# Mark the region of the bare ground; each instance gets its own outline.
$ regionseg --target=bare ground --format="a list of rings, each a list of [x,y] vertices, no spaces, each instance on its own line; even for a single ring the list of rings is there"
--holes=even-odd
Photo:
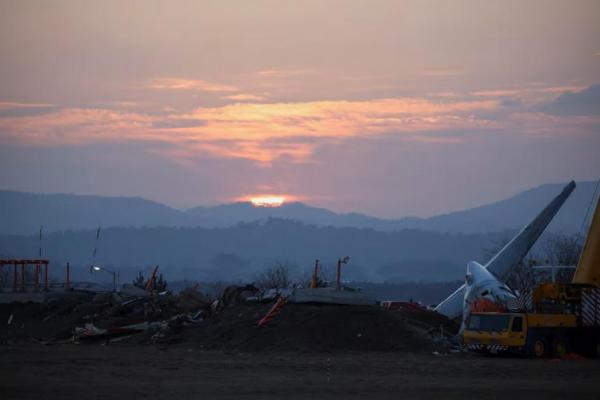
[[[66,339],[73,336],[73,328],[82,324],[90,314],[99,326],[135,322],[144,316],[131,311],[120,313],[121,306],[68,298],[58,303],[0,306],[0,320],[10,321],[0,329],[0,400],[55,399],[245,399],[332,399],[388,398],[491,399],[596,399],[600,398],[600,359],[544,360],[489,357],[464,353],[451,353],[449,346],[434,340],[440,330],[453,329],[444,317],[426,311],[406,314],[367,307],[308,305],[288,305],[268,326],[258,328],[255,323],[272,306],[268,305],[241,305],[230,307],[191,326],[170,326],[160,344],[152,343],[153,332],[144,332],[117,343],[107,344],[107,340],[64,344],[45,345],[35,342],[40,338]],[[157,318],[167,318],[181,309],[166,302]],[[435,327],[433,335],[428,327]]]
[[[309,353],[273,352],[229,353],[176,346],[163,347],[115,344],[107,346],[96,344],[74,344],[47,346],[36,344],[0,346],[0,399],[143,399],[256,399],[275,398],[279,399],[330,398],[359,399],[385,398],[494,399],[542,398],[547,399],[597,399],[600,395],[600,360],[538,360],[490,357],[468,354],[452,354],[437,356],[429,353],[381,352],[347,352]]]

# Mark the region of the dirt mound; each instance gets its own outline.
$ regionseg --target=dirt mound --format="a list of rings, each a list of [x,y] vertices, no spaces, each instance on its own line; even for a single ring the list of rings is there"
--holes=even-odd
[[[108,334],[101,336],[103,341],[115,339],[123,329],[139,324],[160,325],[160,329],[138,329],[144,332],[118,339],[118,343],[143,344],[159,344],[243,352],[278,351],[309,352],[355,351],[398,351],[419,352],[439,349],[445,345],[439,328],[449,322],[437,313],[427,312],[406,314],[377,307],[305,304],[287,304],[266,326],[258,327],[257,323],[268,311],[273,304],[235,304],[216,313],[211,312],[210,305],[203,296],[192,293],[155,299],[142,298],[125,299],[113,294],[101,296],[83,293],[75,294],[41,304],[18,304],[0,305],[0,344],[36,341],[48,342],[69,341],[78,330],[90,323],[96,331],[109,330]]]
[[[455,335],[458,333],[460,326],[456,320],[451,320],[443,315],[431,310],[422,309],[424,310],[413,310],[409,311],[399,310],[394,311],[396,315],[403,319],[407,324],[416,326],[428,331],[434,329],[439,330],[445,334],[450,335]]]
[[[33,337],[40,338],[65,338],[71,336],[73,328],[81,319],[83,315],[97,311],[100,306],[92,302],[92,296],[84,294],[80,296],[73,296],[49,301],[45,303],[16,303],[0,305],[0,343],[28,341]]]
[[[375,307],[330,305],[288,304],[266,326],[258,327],[256,323],[270,309],[267,305],[257,306],[244,305],[227,309],[207,323],[190,331],[190,339],[204,348],[246,351],[289,351],[306,352],[351,351],[429,351],[437,347],[432,341],[415,330],[405,322],[399,314]]]

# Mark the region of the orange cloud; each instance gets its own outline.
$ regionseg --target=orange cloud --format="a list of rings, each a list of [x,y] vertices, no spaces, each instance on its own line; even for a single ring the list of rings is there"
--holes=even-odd
[[[0,118],[0,140],[29,145],[73,145],[98,142],[117,142],[129,140],[145,140],[162,139],[151,131],[152,122],[157,118],[135,113],[130,113],[99,109],[60,109],[54,112],[33,116]]]
[[[238,88],[234,86],[213,83],[202,80],[195,80],[176,78],[158,78],[150,81],[148,85],[151,89],[170,90],[191,90],[209,92],[234,92],[238,91]]]
[[[221,97],[221,99],[227,100],[240,101],[246,102],[247,101],[260,101],[264,100],[264,97],[257,95],[252,94],[240,93],[241,94],[230,95]]]
[[[368,101],[323,101],[296,103],[252,104],[235,104],[211,108],[198,108],[194,113],[183,117],[203,122],[197,127],[188,127],[178,130],[184,132],[201,132],[205,137],[210,136],[215,138],[258,139],[295,136],[338,137],[361,135],[391,131],[410,131],[457,127],[463,126],[463,122],[470,126],[474,121],[469,114],[476,111],[493,110],[499,106],[495,100],[463,102],[436,103],[422,99],[381,99]]]
[[[323,101],[288,103],[238,103],[217,107],[202,107],[188,114],[153,115],[97,109],[64,109],[42,115],[0,118],[0,140],[30,145],[73,145],[100,142],[142,141],[164,143],[168,146],[159,146],[153,151],[184,164],[198,156],[207,156],[248,159],[269,166],[274,160],[282,158],[292,162],[309,162],[316,147],[322,141],[382,134],[402,134],[409,140],[436,143],[457,142],[456,138],[424,137],[424,131],[493,127],[493,122],[475,116],[475,112],[495,110],[499,104],[494,100],[441,102],[433,102],[425,99],[393,98],[364,101]]]

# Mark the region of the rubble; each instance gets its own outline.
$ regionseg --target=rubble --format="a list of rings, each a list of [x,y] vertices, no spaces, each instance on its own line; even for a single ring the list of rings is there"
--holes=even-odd
[[[200,323],[210,312],[210,300],[199,294],[193,295],[187,292],[181,296],[169,294],[138,297],[120,293],[102,292],[104,293],[83,292],[73,295],[58,297],[44,303],[13,303],[0,305],[0,316],[7,321],[6,328],[0,329],[0,341],[4,343],[15,343],[32,340],[46,342],[56,342],[114,338],[120,336],[131,335],[150,330],[165,330],[172,326],[179,325],[184,326]]]
[[[452,324],[442,316],[427,310],[407,313],[370,306],[313,304],[286,304],[268,324],[257,328],[257,323],[273,305],[273,301],[268,302],[269,296],[261,296],[253,286],[229,286],[221,299],[214,300],[194,288],[188,288],[178,294],[155,292],[147,296],[135,296],[125,293],[104,293],[82,292],[43,303],[22,304],[18,303],[0,305],[0,320],[8,321],[0,330],[0,343],[9,344],[31,341],[47,344],[60,344],[77,342],[106,344],[121,343],[173,345],[180,343],[197,348],[247,352],[258,351],[298,351],[302,352],[359,351],[447,351],[451,346]]]

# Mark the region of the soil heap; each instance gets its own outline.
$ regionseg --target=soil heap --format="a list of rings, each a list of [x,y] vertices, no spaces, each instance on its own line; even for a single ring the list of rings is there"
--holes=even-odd
[[[258,327],[256,322],[269,310],[268,306],[239,305],[225,310],[205,324],[187,332],[192,341],[204,348],[245,351],[286,351],[309,352],[348,351],[431,351],[440,347],[426,332],[425,324],[414,325],[400,313],[375,307],[364,306],[301,304],[287,304],[266,326]],[[433,313],[435,322],[448,323],[442,316],[442,321],[433,312],[423,311],[423,316],[414,314],[413,318],[420,318],[424,316],[431,321]]]

